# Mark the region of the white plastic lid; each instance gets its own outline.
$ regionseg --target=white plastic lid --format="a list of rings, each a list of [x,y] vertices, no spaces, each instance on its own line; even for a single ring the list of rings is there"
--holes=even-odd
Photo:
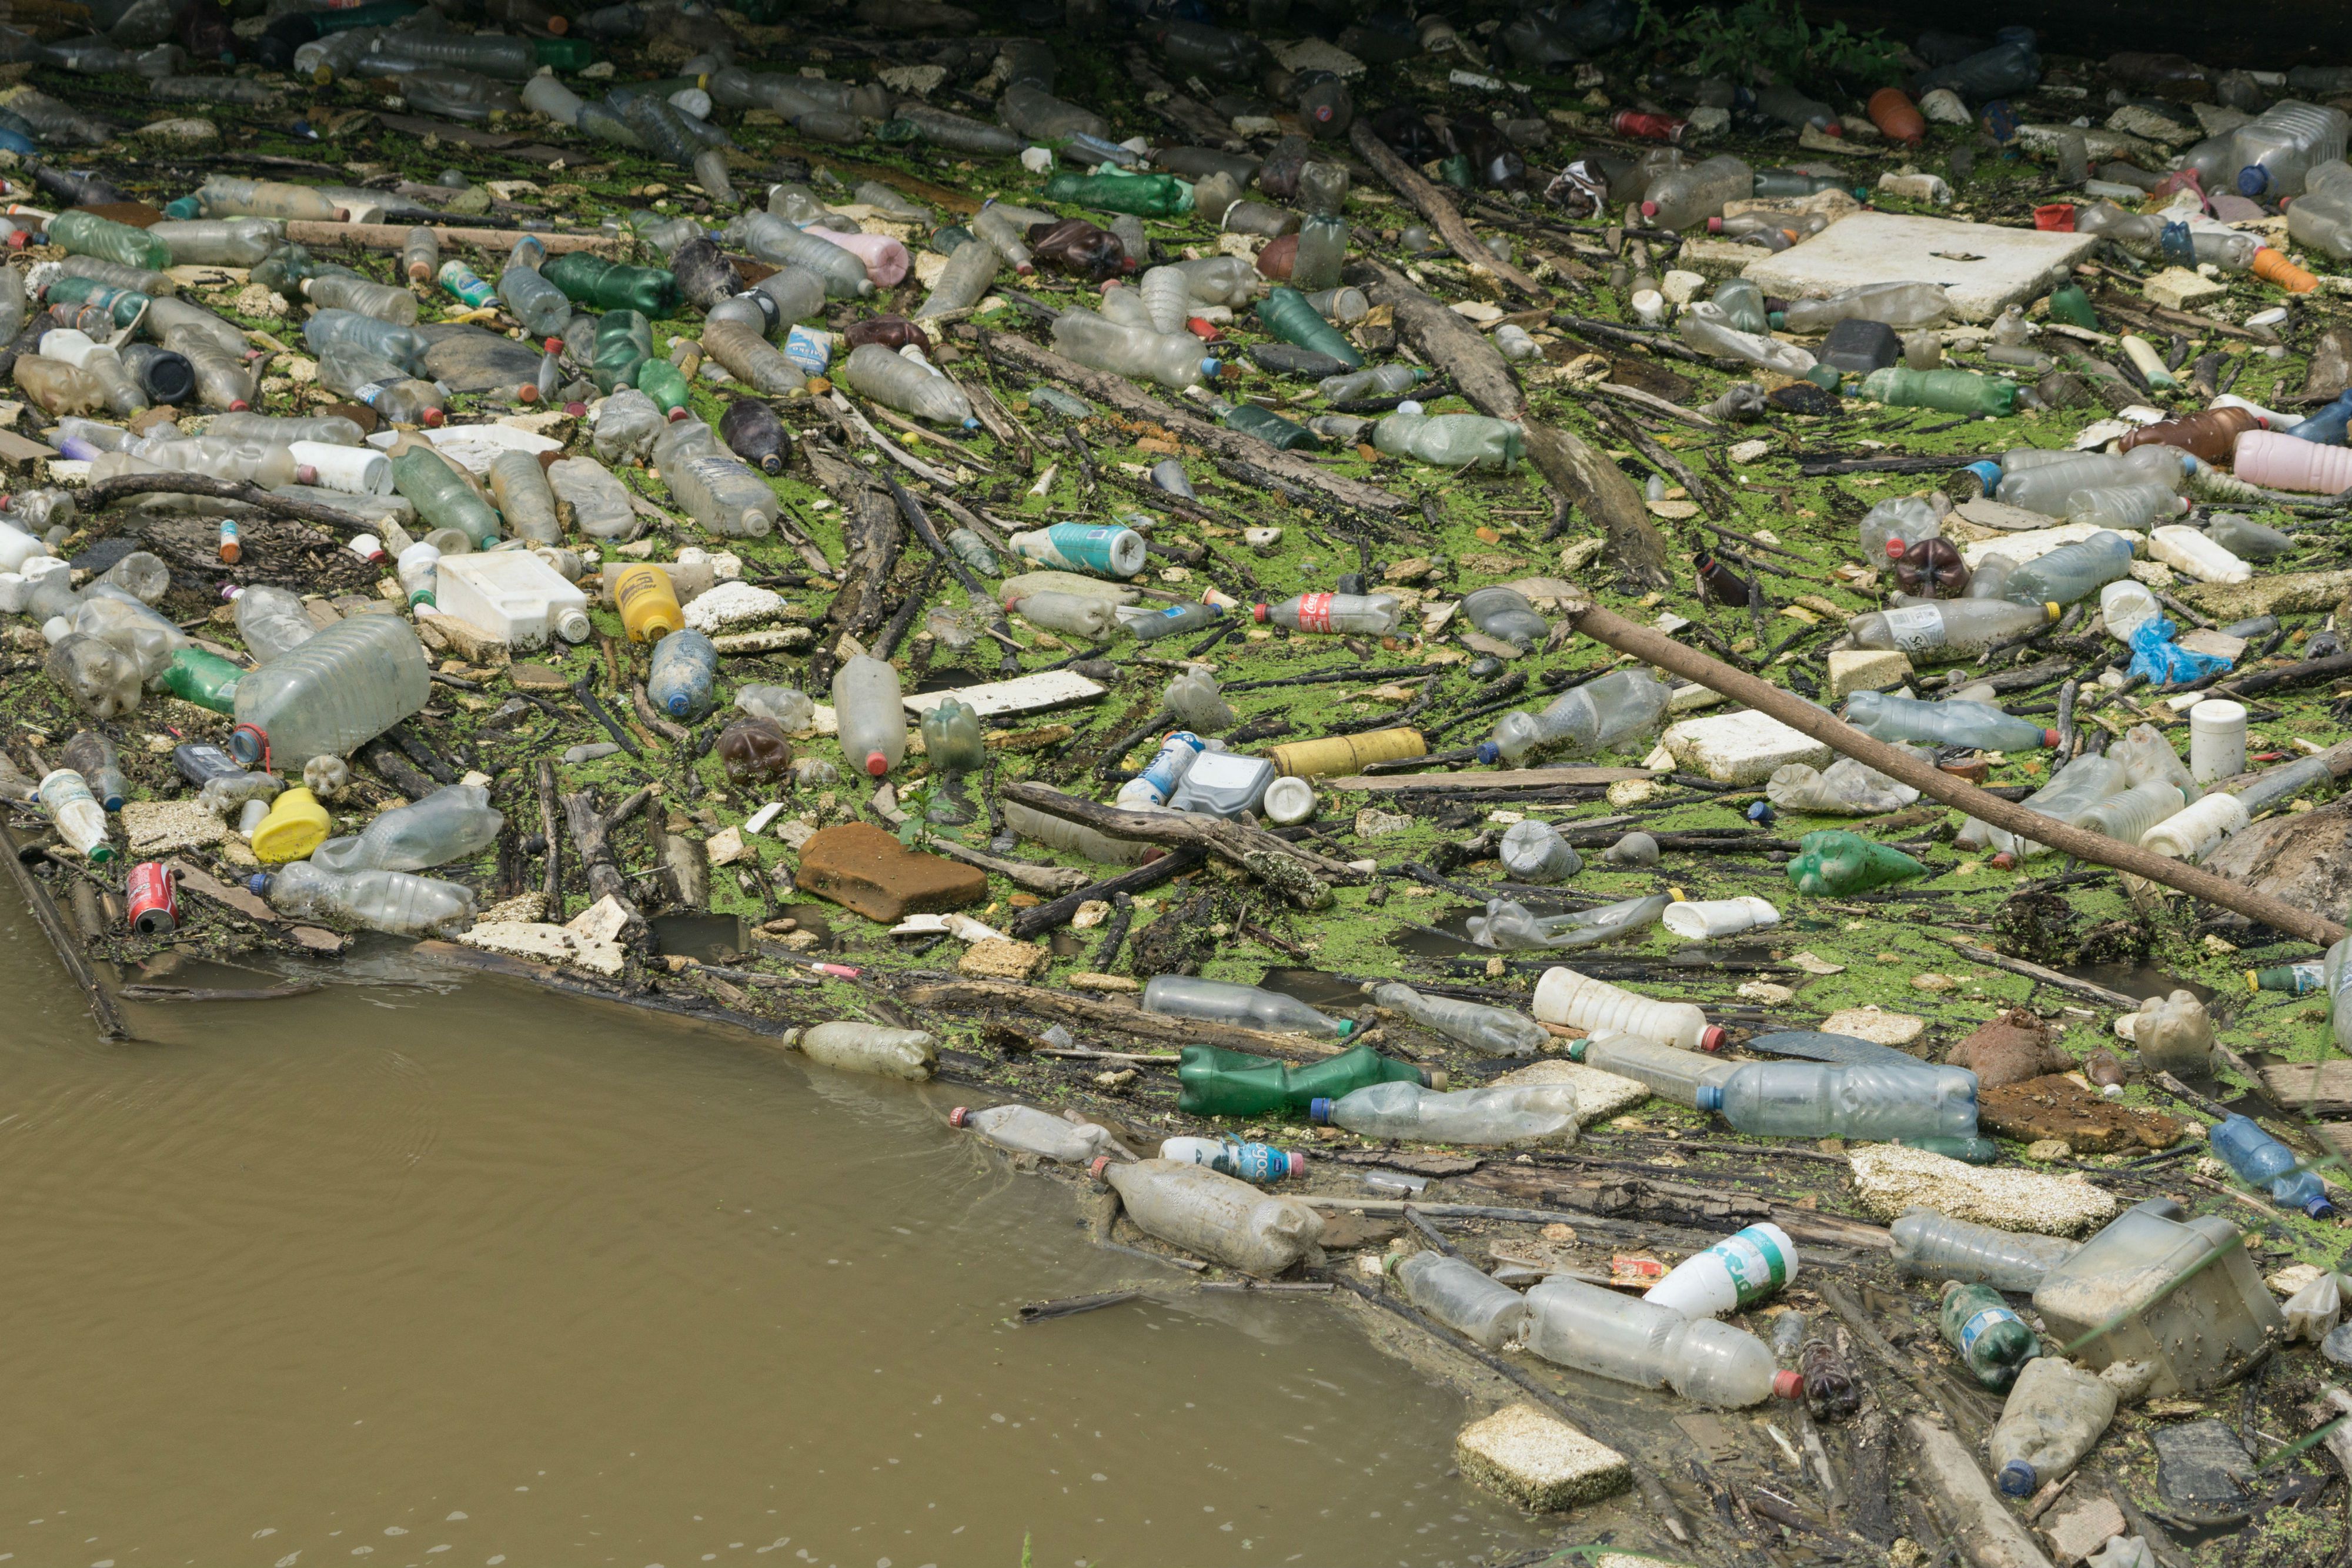
[[[1293,825],[1307,821],[1317,810],[1318,801],[1314,789],[1303,778],[1285,777],[1277,779],[1268,786],[1262,802],[1263,815],[1280,825]]]
[[[2242,704],[2226,699],[2213,698],[2200,702],[2189,710],[2189,716],[2192,732],[2231,735],[2242,734],[2248,725],[2248,710]]]

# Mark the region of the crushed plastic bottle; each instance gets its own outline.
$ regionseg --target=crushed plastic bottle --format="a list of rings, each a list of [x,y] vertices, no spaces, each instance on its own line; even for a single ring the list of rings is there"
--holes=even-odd
[[[1541,1025],[1510,1009],[1419,992],[1405,985],[1391,982],[1374,987],[1370,994],[1376,1004],[1400,1012],[1426,1028],[1454,1040],[1486,1056],[1529,1056],[1541,1048],[1550,1037]]]

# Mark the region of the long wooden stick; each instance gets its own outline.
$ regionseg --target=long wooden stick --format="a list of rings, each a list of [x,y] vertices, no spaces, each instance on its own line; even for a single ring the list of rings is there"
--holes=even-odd
[[[83,992],[98,1022],[101,1040],[122,1040],[133,1038],[112,998],[102,988],[78,939],[72,935],[45,887],[34,877],[20,857],[18,841],[5,824],[0,824],[0,851],[31,914],[50,941],[68,975]]]
[[[1565,611],[1576,629],[1601,643],[1717,691],[1975,818],[2067,855],[2141,877],[2237,913],[2288,934],[2326,946],[2345,937],[2346,927],[2326,917],[2174,859],[2065,824],[1998,798],[1853,727],[1778,686],[1739,671],[1648,628],[1590,603]]]
[[[575,234],[428,225],[443,247],[471,246],[492,250],[508,250],[528,233],[541,242],[549,256],[586,250],[611,256],[618,255],[623,240],[602,233]],[[289,241],[308,246],[350,246],[376,250],[398,251],[404,246],[412,225],[340,223],[317,220],[289,220],[286,225]]]
[[[1550,297],[1531,277],[1486,248],[1447,196],[1379,139],[1365,120],[1358,120],[1350,129],[1350,144],[1360,156],[1424,217],[1448,246],[1474,273],[1486,273],[1528,298],[1548,302]]]

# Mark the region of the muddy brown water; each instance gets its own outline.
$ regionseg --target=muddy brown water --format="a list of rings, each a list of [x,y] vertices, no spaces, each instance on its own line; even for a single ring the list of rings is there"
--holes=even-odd
[[[1465,1398],[1381,1352],[1327,1302],[1185,1296],[1022,1327],[1007,1322],[1023,1301],[1180,1278],[1087,1243],[1072,1187],[1008,1168],[943,1124],[958,1092],[843,1077],[732,1035],[423,967],[389,946],[323,971],[329,988],[284,1001],[130,1007],[140,1043],[105,1046],[14,891],[0,890],[0,1078],[11,1399],[0,1434],[0,1561],[44,1564],[679,1564],[768,1559],[860,1568],[1018,1564],[1026,1534],[1037,1564],[1475,1563],[1529,1550],[1554,1530],[1467,1486],[1451,1468]],[[251,985],[249,973],[191,965],[176,984]]]

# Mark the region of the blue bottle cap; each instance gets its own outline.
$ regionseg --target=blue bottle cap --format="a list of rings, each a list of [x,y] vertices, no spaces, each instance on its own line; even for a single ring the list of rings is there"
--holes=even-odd
[[[1720,1112],[1724,1098],[1722,1086],[1718,1084],[1704,1084],[1697,1087],[1695,1092],[1696,1108],[1704,1113]]]
[[[1334,1101],[1327,1097],[1316,1097],[1309,1100],[1308,1112],[1310,1121],[1317,1124],[1328,1124]]]
[[[1759,800],[1750,803],[1745,813],[1748,821],[1761,824],[1772,821],[1776,814],[1769,801]]]
[[[2035,1490],[2037,1477],[2035,1468],[2029,1462],[2020,1459],[2011,1459],[2002,1464],[1998,1478],[2000,1490],[2006,1495],[2013,1497],[2029,1497]]]
[[[1483,764],[1491,765],[1499,760],[1501,757],[1498,746],[1490,741],[1482,743],[1476,747],[1476,759]]]
[[[1220,361],[1212,357],[1203,359],[1201,362],[1201,369],[1203,379],[1212,382],[1215,381],[1221,373],[1222,367]]]
[[[2271,182],[2267,170],[2258,163],[2242,167],[2237,175],[2236,186],[2240,194],[2250,197],[2261,195],[2268,189]]]
[[[2003,476],[2003,469],[1998,462],[1988,460],[1966,465],[1966,470],[1979,477],[1982,493],[1987,496],[1992,496],[1997,490]]]
[[[247,890],[257,897],[266,897],[272,882],[271,874],[267,873],[256,873],[247,880]]]
[[[2318,1197],[2308,1201],[2305,1206],[2307,1216],[2315,1219],[2330,1218],[2336,1211],[2335,1207],[2326,1197]]]
[[[688,716],[691,706],[690,697],[683,692],[672,694],[667,700],[665,706],[673,716],[683,717]]]

